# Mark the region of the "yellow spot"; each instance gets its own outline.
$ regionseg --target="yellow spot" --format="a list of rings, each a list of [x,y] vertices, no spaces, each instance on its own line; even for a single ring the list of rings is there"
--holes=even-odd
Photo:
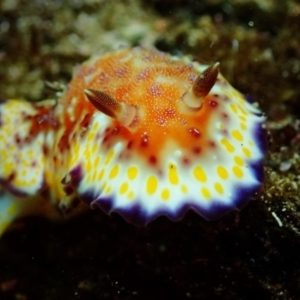
[[[239,119],[242,121],[246,122],[247,120],[248,119],[244,116],[239,116]]]
[[[10,174],[14,171],[15,166],[14,166],[13,162],[6,162],[8,163],[4,163],[4,174],[2,175],[6,176]]]
[[[80,149],[80,145],[77,140],[76,142],[75,140],[74,145],[74,152],[78,153]]]
[[[0,156],[3,160],[8,158],[9,156],[7,152],[7,151],[4,150],[0,150]]]
[[[248,128],[246,124],[241,122],[240,125],[241,129],[243,130],[247,130]]]
[[[161,194],[162,199],[165,201],[167,201],[169,199],[170,195],[170,193],[168,189],[164,189]]]
[[[249,141],[248,143],[250,147],[253,147],[254,145],[253,141]]]
[[[95,140],[95,136],[96,138],[94,131],[93,133],[92,131],[88,133],[87,137],[87,141],[90,141],[88,142]]]
[[[208,200],[211,199],[211,195],[209,190],[205,187],[204,186],[201,190],[203,197]]]
[[[76,152],[72,157],[70,164],[73,165],[75,165],[77,163],[79,156],[78,152],[77,154]]]
[[[97,121],[93,126],[92,130],[94,131],[98,131],[97,130],[99,126],[99,124]]]
[[[92,152],[91,150],[92,154],[95,154],[97,151],[98,147],[99,146],[95,143],[92,148]]]
[[[170,183],[176,185],[174,184],[178,184],[179,181],[178,177],[177,168],[175,164],[169,164],[169,179]]]
[[[113,179],[118,175],[119,171],[119,165],[115,165],[111,170],[109,175],[109,179]]]
[[[244,174],[240,167],[236,166],[235,165],[232,169],[234,174],[237,178],[243,178]]]
[[[223,144],[227,151],[231,153],[234,152],[235,148],[234,147],[226,138],[223,138],[221,141],[222,145]]]
[[[32,178],[29,182],[29,185],[33,185],[36,184],[37,181],[36,178]]]
[[[16,186],[21,187],[27,186],[27,184],[25,180],[20,180],[18,177],[14,182]]]
[[[230,107],[235,114],[237,114],[238,111],[235,105],[234,104],[230,104]]]
[[[104,191],[107,185],[107,182],[104,182],[101,188],[102,191]]]
[[[33,151],[34,150],[31,149],[27,150],[27,156],[28,156],[32,157],[33,155]]]
[[[83,153],[86,159],[89,159],[91,154],[90,150],[88,149],[90,148],[86,148]]]
[[[90,160],[89,159],[86,163],[86,169],[87,173],[90,173],[92,169],[92,164]]]
[[[98,181],[101,181],[104,175],[104,169],[102,169],[99,174],[98,177]]]
[[[135,179],[138,173],[138,168],[134,166],[133,166],[129,167],[129,168],[127,172],[128,178],[131,180]]]
[[[110,150],[107,155],[105,162],[105,165],[108,165],[111,161],[114,155],[114,150]]]
[[[218,174],[221,179],[226,180],[228,177],[228,173],[226,169],[222,166],[218,166],[217,171]]]
[[[97,177],[97,171],[95,170],[92,177],[92,181],[95,182]]]
[[[17,212],[17,206],[15,203],[11,205],[10,206],[7,211],[7,215],[11,216],[16,214]]]
[[[206,174],[203,169],[199,166],[198,166],[194,168],[194,172],[193,173],[196,179],[201,182],[206,182],[207,180],[207,178]]]
[[[244,154],[247,158],[250,158],[251,156],[251,152],[248,148],[244,147],[243,146],[242,150]]]
[[[238,141],[243,141],[244,138],[243,137],[241,133],[237,130],[233,130],[232,132],[232,136]]]
[[[98,155],[96,159],[95,158],[94,167],[95,169],[98,168],[100,162],[100,158]]]
[[[134,197],[134,192],[132,191],[130,191],[127,195],[128,200],[132,200]]]
[[[2,221],[0,224],[0,234],[4,232],[7,228],[9,226],[9,222],[7,221]]]
[[[157,188],[158,182],[156,177],[152,175],[150,176],[149,177],[147,181],[147,193],[150,195],[154,193],[155,193],[155,192]]]
[[[214,184],[215,189],[219,194],[223,194],[224,192],[223,188],[221,184],[217,182],[217,183]]]
[[[187,187],[185,186],[187,185],[183,185],[181,186],[181,190],[183,193],[187,193],[188,191]]]
[[[240,166],[244,166],[245,164],[244,160],[240,157],[239,156],[235,156],[234,159],[235,163]]]
[[[127,182],[125,182],[121,185],[120,190],[120,194],[123,194],[127,192],[129,186]]]
[[[90,183],[92,179],[91,176],[91,174],[89,174],[86,179],[87,183]]]
[[[105,189],[104,193],[106,194],[110,194],[111,192],[111,187],[109,186],[108,185]]]
[[[9,146],[9,150],[11,151],[15,151],[16,149],[16,145],[13,144]]]

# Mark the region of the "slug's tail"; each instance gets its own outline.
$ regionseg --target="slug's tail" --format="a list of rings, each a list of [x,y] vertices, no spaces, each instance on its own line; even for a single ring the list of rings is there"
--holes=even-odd
[[[30,211],[29,207],[34,199],[40,199],[43,192],[45,192],[45,169],[47,153],[45,145],[45,141],[50,130],[55,124],[51,112],[51,106],[53,106],[53,101],[45,101],[37,103],[33,103],[17,100],[0,100],[0,235],[13,220],[25,212]]]

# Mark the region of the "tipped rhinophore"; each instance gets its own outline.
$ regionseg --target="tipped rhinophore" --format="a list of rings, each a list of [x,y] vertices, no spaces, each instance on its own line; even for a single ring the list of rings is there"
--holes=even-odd
[[[108,116],[115,119],[120,122],[123,126],[128,127],[132,124],[137,114],[137,110],[135,106],[126,104],[118,101],[108,94],[104,92],[92,89],[84,89],[84,92],[87,98],[94,106],[97,109]]]
[[[215,84],[218,76],[219,70],[219,64],[218,62],[206,68],[196,79],[191,89],[185,94],[184,93],[183,99],[184,103],[190,108],[195,109],[197,109],[201,107],[204,99],[208,94],[212,88]]]

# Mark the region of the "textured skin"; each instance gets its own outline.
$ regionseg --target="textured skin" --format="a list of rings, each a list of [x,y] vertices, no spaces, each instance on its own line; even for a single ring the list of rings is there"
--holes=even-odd
[[[56,216],[60,210],[64,215],[82,210],[87,204],[101,208],[108,213],[117,212],[130,222],[144,225],[162,213],[174,221],[180,219],[187,209],[193,209],[206,219],[214,219],[233,209],[241,209],[258,191],[262,182],[262,162],[264,154],[264,131],[262,127],[264,120],[259,110],[252,105],[219,74],[216,82],[209,94],[204,98],[201,108],[197,110],[187,110],[182,99],[188,96],[196,77],[206,68],[185,58],[177,58],[157,51],[140,48],[133,48],[106,54],[88,61],[79,67],[63,95],[57,102],[48,100],[35,104],[13,100],[0,101],[0,183],[2,187],[0,222],[0,234],[16,216],[33,213],[42,213],[50,217]],[[127,128],[96,109],[85,97],[83,89],[92,89],[104,92],[118,101],[137,106],[138,114],[132,128]],[[14,213],[7,213],[12,204],[15,209]]]

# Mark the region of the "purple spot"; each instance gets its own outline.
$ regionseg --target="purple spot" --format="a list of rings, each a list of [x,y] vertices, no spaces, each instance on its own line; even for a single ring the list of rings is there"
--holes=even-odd
[[[21,139],[18,133],[16,134],[15,134],[14,138],[15,142],[19,147],[21,143]]]
[[[192,84],[193,84],[197,77],[197,75],[195,74],[189,74],[188,77],[188,81]]]
[[[213,108],[216,108],[218,106],[218,102],[217,102],[213,100],[209,100],[208,103],[209,106]]]
[[[96,68],[94,65],[92,65],[88,67],[87,70],[87,74],[90,74],[95,72]]]
[[[130,150],[131,149],[133,145],[133,141],[129,141],[127,145],[127,149]]]
[[[213,141],[209,141],[208,143],[209,147],[214,148],[216,148],[216,143]]]
[[[120,131],[120,127],[116,127],[112,128],[109,127],[105,129],[104,136],[102,142],[102,143],[106,144],[107,149],[110,145],[110,143],[114,137],[115,138],[118,135]]]
[[[162,92],[158,84],[156,83],[153,84],[149,86],[151,87],[148,88],[148,92],[151,96],[156,97],[161,96],[162,94]]]
[[[125,76],[127,72],[127,68],[125,67],[121,67],[123,68],[120,68],[115,71],[115,76],[121,78]]]
[[[193,151],[194,154],[199,155],[202,151],[201,147],[193,147],[192,151]]]
[[[226,113],[222,113],[221,116],[223,119],[228,120],[229,118],[228,114]]]
[[[143,147],[147,147],[149,142],[149,137],[147,132],[146,132],[142,134],[141,139],[140,146]]]
[[[190,135],[194,138],[198,138],[201,137],[201,133],[200,133],[199,129],[195,128],[189,128],[188,131]]]
[[[84,117],[84,118],[80,124],[81,127],[85,129],[88,127],[90,122],[91,116],[90,114],[86,114]]]
[[[185,165],[189,165],[190,164],[190,160],[186,157],[185,156],[182,160],[182,163]]]
[[[102,72],[99,76],[98,75],[97,81],[102,84],[106,82],[108,80],[109,76],[105,73]]]
[[[140,80],[144,80],[148,78],[150,73],[150,71],[148,67],[147,69],[146,69],[142,71],[137,75],[137,79]]]
[[[78,166],[72,169],[69,173],[71,186],[75,188],[76,188],[80,185],[79,184],[83,177],[82,170],[82,169],[81,165],[78,165]]]
[[[43,144],[42,151],[43,149],[43,153],[46,157],[49,153],[49,150],[47,146],[48,145]]]
[[[152,156],[149,157],[149,161],[151,165],[155,165],[157,162],[157,158],[156,157],[152,155]]]

